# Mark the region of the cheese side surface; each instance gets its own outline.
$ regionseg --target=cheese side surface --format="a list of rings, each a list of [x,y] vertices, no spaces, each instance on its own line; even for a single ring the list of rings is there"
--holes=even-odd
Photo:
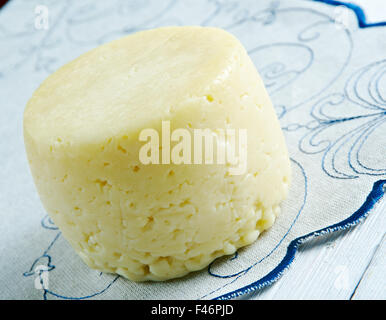
[[[47,78],[30,98],[24,113],[24,139],[31,171],[43,205],[64,236],[87,265],[100,271],[116,273],[135,281],[171,279],[205,267],[217,257],[234,253],[240,247],[253,243],[263,231],[272,226],[280,210],[280,204],[287,196],[291,175],[290,163],[284,138],[269,97],[253,64],[240,42],[232,35],[220,29],[204,27],[166,27],[137,33],[98,47],[64,66]],[[138,138],[143,129],[152,128],[162,133],[162,121],[169,121],[171,130],[183,128],[192,133],[195,128],[208,129],[214,133],[220,129],[245,129],[247,133],[246,170],[238,175],[229,174],[229,164],[142,164],[138,154],[145,143]]]

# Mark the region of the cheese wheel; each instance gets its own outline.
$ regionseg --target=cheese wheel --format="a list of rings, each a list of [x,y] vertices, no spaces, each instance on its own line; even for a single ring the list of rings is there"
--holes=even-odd
[[[88,266],[104,272],[116,273],[135,281],[171,279],[205,267],[217,257],[234,253],[238,248],[253,243],[261,232],[272,226],[279,211],[281,201],[286,198],[291,176],[290,163],[283,135],[265,87],[243,46],[234,36],[220,29],[207,27],[167,27],[136,33],[103,45],[84,54],[61,68],[46,79],[30,98],[24,113],[24,139],[31,172],[44,207],[70,244]],[[231,172],[235,168],[230,161],[186,162],[166,161],[177,142],[171,140],[171,148],[167,149],[167,125],[171,135],[179,128],[192,135],[192,145],[200,146],[193,138],[196,131],[201,129],[218,138],[214,152],[215,160],[220,157],[220,150],[229,149],[229,140],[220,140],[220,132],[246,132],[245,147],[234,150],[245,150],[245,167],[239,172]],[[139,155],[145,144],[139,137],[147,128],[159,133],[159,147],[151,149],[159,162],[144,163]]]

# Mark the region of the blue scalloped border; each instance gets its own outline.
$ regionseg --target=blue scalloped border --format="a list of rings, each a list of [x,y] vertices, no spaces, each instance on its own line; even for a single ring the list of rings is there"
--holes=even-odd
[[[374,206],[384,195],[386,191],[386,180],[380,180],[374,183],[373,187],[366,200],[359,209],[346,219],[340,222],[307,234],[297,238],[292,241],[287,248],[287,252],[285,256],[275,269],[259,280],[241,288],[217,297],[213,300],[225,300],[238,297],[239,296],[262,288],[271,284],[280,278],[286,269],[288,269],[295,257],[295,255],[300,245],[306,241],[321,235],[330,233],[341,230],[344,230],[356,225],[366,218],[370,211]]]
[[[386,26],[386,21],[383,21],[375,23],[368,23],[366,17],[364,10],[358,5],[351,3],[341,1],[329,0],[314,0],[312,1],[320,2],[331,5],[336,6],[344,6],[352,10],[355,14],[357,18],[359,27],[362,28],[374,27],[381,26]]]

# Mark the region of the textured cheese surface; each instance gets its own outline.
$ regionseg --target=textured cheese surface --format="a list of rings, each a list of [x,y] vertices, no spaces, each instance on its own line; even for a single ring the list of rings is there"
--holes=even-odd
[[[168,27],[137,33],[101,46],[77,58],[47,78],[28,102],[24,115],[24,136],[27,153],[33,177],[44,206],[65,237],[80,256],[90,267],[106,272],[114,272],[133,280],[163,280],[178,277],[206,266],[217,257],[234,253],[237,248],[250,244],[256,240],[260,233],[271,226],[280,210],[279,204],[286,197],[290,179],[290,164],[284,139],[276,115],[260,77],[242,45],[235,37],[220,29],[196,27]],[[139,132],[145,128],[154,128],[161,131],[161,120],[170,120],[172,128],[209,128],[213,130],[224,128],[248,129],[247,171],[241,175],[230,175],[226,165],[169,165],[141,164],[138,155],[143,142],[138,141]]]

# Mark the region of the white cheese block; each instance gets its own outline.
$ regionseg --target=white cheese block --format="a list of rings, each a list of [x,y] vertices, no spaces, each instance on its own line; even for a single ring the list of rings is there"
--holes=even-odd
[[[254,66],[240,42],[232,35],[220,29],[197,27],[167,27],[137,33],[96,48],[64,66],[46,79],[28,102],[24,115],[24,130],[25,144],[32,174],[41,199],[49,215],[78,254],[91,268],[116,273],[133,280],[164,280],[182,276],[189,272],[203,268],[217,257],[234,253],[238,248],[253,243],[262,231],[272,226],[279,211],[279,204],[286,197],[290,179],[290,163],[283,135],[269,97]],[[230,164],[143,164],[138,156],[145,142],[138,140],[142,129],[152,128],[161,133],[162,121],[170,121],[171,130],[184,128],[191,132],[197,128],[208,129],[215,135],[218,130],[229,128],[247,130],[246,170],[240,174],[230,174]]]

